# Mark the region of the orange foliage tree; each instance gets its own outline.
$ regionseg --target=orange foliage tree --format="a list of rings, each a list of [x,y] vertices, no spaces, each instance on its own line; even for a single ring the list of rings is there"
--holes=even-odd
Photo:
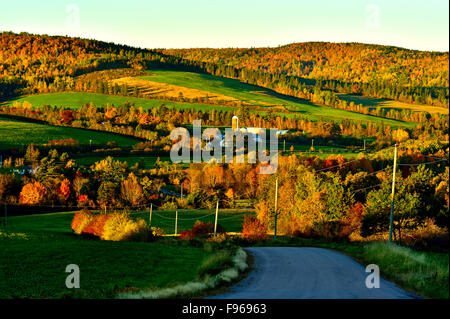
[[[41,183],[37,182],[33,183],[31,183],[24,185],[20,194],[20,203],[23,204],[33,205],[38,204],[42,201],[46,193],[46,189],[45,188]]]
[[[64,179],[61,183],[61,184],[58,190],[58,194],[60,194],[62,198],[66,201],[67,201],[70,195],[70,182],[68,179]]]

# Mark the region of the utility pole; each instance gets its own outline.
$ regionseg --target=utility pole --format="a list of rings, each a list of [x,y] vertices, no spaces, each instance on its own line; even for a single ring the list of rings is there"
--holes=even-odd
[[[276,178],[275,193],[275,205],[274,209],[275,217],[274,237],[275,239],[277,236],[277,210],[278,186],[278,177]]]
[[[365,152],[366,148],[366,140],[365,139],[363,140],[364,144],[364,148],[363,148]]]
[[[149,227],[151,227],[152,217],[152,203],[151,203],[149,215]]]
[[[393,222],[394,199],[395,191],[395,180],[396,176],[397,160],[397,144],[395,145],[394,156],[393,176],[392,184],[391,203],[390,217],[389,236],[389,243],[392,243]]]
[[[217,233],[217,229],[218,215],[219,201],[217,201],[216,208],[215,220],[214,231],[214,237],[216,237]]]
[[[178,211],[176,211],[175,227],[175,235],[177,235],[177,230],[178,216]]]

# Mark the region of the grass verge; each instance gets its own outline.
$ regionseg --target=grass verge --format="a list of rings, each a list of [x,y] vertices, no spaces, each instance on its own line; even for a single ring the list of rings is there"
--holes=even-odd
[[[219,250],[213,255],[206,258],[199,268],[199,277],[196,281],[192,281],[185,284],[177,285],[167,288],[135,291],[120,293],[118,298],[125,299],[143,299],[190,298],[199,296],[207,291],[218,287],[219,285],[228,284],[238,279],[240,275],[248,266],[246,262],[247,258],[247,254],[240,248],[232,250]]]

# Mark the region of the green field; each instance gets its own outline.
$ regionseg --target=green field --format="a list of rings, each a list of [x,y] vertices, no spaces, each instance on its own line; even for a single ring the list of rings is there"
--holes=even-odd
[[[190,281],[196,278],[199,265],[210,254],[201,248],[169,244],[164,242],[113,242],[88,239],[72,234],[70,222],[74,213],[57,213],[53,214],[10,217],[7,228],[0,226],[0,298],[114,298],[121,289],[133,287],[138,288],[165,287],[179,283]],[[68,264],[77,264],[80,268],[80,289],[66,289],[65,284],[66,275],[65,269]]]
[[[346,94],[339,95],[340,98],[349,102],[353,102],[356,104],[361,104],[366,107],[370,109],[375,109],[379,108],[387,110],[387,111],[392,109],[397,110],[410,110],[416,112],[428,112],[431,114],[449,114],[449,109],[441,107],[408,103],[393,100],[377,98],[373,98],[361,96]]]
[[[47,143],[51,140],[56,139],[65,139],[72,138],[80,142],[80,144],[89,145],[91,139],[93,145],[105,145],[110,141],[115,141],[119,147],[129,147],[138,143],[139,140],[129,137],[103,132],[98,132],[89,130],[73,128],[26,122],[22,122],[0,117],[0,149],[6,149],[22,147],[26,149],[27,145],[32,143],[37,144],[42,144]]]
[[[145,110],[157,107],[163,104],[167,107],[174,107],[177,109],[193,109],[205,111],[214,109],[215,110],[230,110],[237,109],[227,106],[211,105],[176,102],[152,99],[148,99],[140,98],[109,95],[93,93],[77,92],[65,92],[61,93],[55,93],[32,95],[22,97],[2,103],[5,105],[11,105],[16,101],[22,103],[25,101],[29,102],[31,105],[39,107],[43,105],[62,106],[77,109],[88,103],[92,103],[97,106],[102,106],[108,104],[117,106],[125,103],[126,102],[134,103],[136,107],[143,107]]]
[[[0,217],[0,298],[114,298],[119,290],[132,287],[139,288],[164,287],[193,280],[198,274],[197,270],[202,261],[210,254],[201,248],[169,244],[162,241],[150,243],[134,242],[113,242],[88,239],[73,234],[70,225],[74,212],[8,217],[8,227],[4,227],[4,220]],[[179,211],[178,231],[191,228],[197,219],[210,222],[215,220],[211,210],[200,210],[196,211]],[[219,213],[219,224],[229,231],[241,231],[243,216],[247,211],[224,210]],[[163,228],[167,234],[173,234],[175,211],[154,211],[152,218],[152,226]],[[70,290],[65,287],[65,267],[69,264],[76,264],[80,267],[81,289]],[[133,218],[144,218],[148,221],[148,211],[133,213]]]
[[[178,233],[184,230],[191,229],[194,224],[197,220],[214,223],[215,217],[215,210],[200,209],[202,210],[178,210]],[[242,223],[245,215],[254,215],[254,210],[247,210],[219,209],[218,220],[218,224],[224,228],[228,232],[240,232],[242,229]],[[154,210],[152,213],[152,219],[151,226],[162,228],[166,234],[173,234],[175,229],[175,225],[176,211],[168,211]],[[132,213],[134,218],[142,218],[148,221],[150,216],[149,210],[141,212],[136,212]]]
[[[312,120],[325,119],[331,120],[352,119],[378,122],[382,121],[393,126],[400,126],[413,127],[416,123],[409,123],[400,121],[384,119],[362,114],[316,105],[304,100],[281,95],[266,89],[241,82],[238,80],[191,72],[173,71],[158,69],[150,70],[151,75],[140,77],[139,78],[157,82],[171,84],[201,90],[233,97],[246,102],[261,106],[272,105],[283,105],[294,114],[306,116]]]
[[[151,75],[140,77],[142,79],[162,83],[166,83],[209,92],[217,94],[221,94],[263,107],[270,107],[267,105],[285,106],[291,113],[278,113],[288,117],[300,115],[312,120],[319,120],[319,119],[340,121],[344,119],[379,122],[383,122],[394,127],[415,127],[415,123],[392,120],[313,104],[308,101],[278,94],[266,89],[241,82],[237,80],[190,72],[159,70],[151,70]],[[107,105],[119,105],[128,102],[134,103],[137,107],[148,109],[164,104],[168,107],[174,107],[178,109],[195,109],[204,111],[211,110],[236,110],[236,107],[190,103],[174,102],[159,100],[79,92],[65,92],[25,96],[3,103],[10,106],[15,101],[22,102],[27,101],[34,106],[41,106],[46,104],[74,108],[78,108],[87,103],[92,103],[98,106]],[[257,110],[261,114],[265,114],[264,110]]]

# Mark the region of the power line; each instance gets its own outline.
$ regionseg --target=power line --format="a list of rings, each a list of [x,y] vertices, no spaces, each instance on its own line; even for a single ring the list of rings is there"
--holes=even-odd
[[[445,161],[449,161],[449,159],[442,159],[440,160],[427,162],[421,163],[406,164],[406,163],[404,164],[402,163],[396,165],[400,166],[415,166],[426,165],[433,164]]]

